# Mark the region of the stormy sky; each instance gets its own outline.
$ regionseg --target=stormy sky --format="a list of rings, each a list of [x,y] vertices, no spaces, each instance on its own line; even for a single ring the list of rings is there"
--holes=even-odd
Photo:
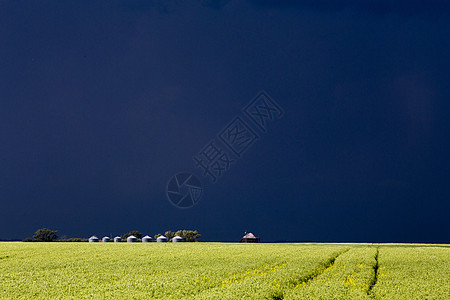
[[[175,229],[198,229],[206,241],[238,241],[245,231],[252,231],[264,241],[449,242],[450,158],[450,103],[450,4],[446,1],[389,1],[385,0],[299,1],[212,1],[20,1],[0,0],[0,239],[23,239],[42,227],[52,228],[69,237],[116,235],[135,229],[150,235]],[[181,209],[169,201],[167,191],[169,179],[181,172],[191,174],[201,182],[201,196],[193,207]],[[211,141],[233,161],[214,183],[194,161]],[[230,150],[220,137],[238,117],[258,137],[239,155]],[[263,130],[243,111],[263,90],[284,113],[268,119]],[[180,195],[187,195],[190,189],[180,185]]]

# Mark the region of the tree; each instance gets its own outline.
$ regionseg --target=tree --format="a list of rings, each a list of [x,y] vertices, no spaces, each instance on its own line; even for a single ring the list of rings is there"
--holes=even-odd
[[[171,231],[166,231],[165,234],[166,237],[169,242],[172,241],[173,237],[178,236],[182,237],[185,242],[194,242],[198,241],[201,237],[201,233],[200,235],[196,229],[195,231],[189,230],[179,230],[175,232],[175,233]],[[155,240],[162,234],[157,234],[154,236]]]
[[[201,237],[201,234],[198,233],[196,229],[195,231],[189,230],[179,230],[174,234],[183,238],[185,242],[194,242],[198,241]]]
[[[135,230],[124,234],[121,236],[122,240],[126,240],[129,236],[133,235],[134,236],[138,239],[141,239],[142,238],[142,234],[139,231]]]
[[[33,237],[33,239],[39,242],[50,242],[55,240],[58,238],[57,233],[58,231],[51,230],[46,228],[43,228],[36,231]]]
[[[166,231],[165,234],[166,237],[169,242],[171,242],[173,237],[175,237],[176,234],[171,231]]]

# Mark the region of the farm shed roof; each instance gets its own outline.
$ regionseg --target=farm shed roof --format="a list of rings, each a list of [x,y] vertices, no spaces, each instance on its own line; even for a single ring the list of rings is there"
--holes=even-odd
[[[245,238],[254,238],[255,239],[256,238],[254,234],[252,233],[248,233],[242,237]]]

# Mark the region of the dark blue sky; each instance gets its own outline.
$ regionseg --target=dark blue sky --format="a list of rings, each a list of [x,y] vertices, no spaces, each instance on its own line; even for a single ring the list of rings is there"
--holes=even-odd
[[[449,102],[450,96],[450,5],[443,1],[357,1],[70,1],[18,1],[0,0],[0,239],[22,239],[42,227],[53,228],[70,237],[117,234],[136,229],[152,235],[167,230],[198,228],[206,240],[239,240],[245,230],[261,235],[261,240],[449,242],[450,176]],[[192,158],[226,126],[261,90],[265,90],[284,110],[284,116],[269,123],[266,134],[254,129],[260,137],[214,185],[195,166]],[[193,208],[181,210],[171,205],[166,196],[166,184],[179,171],[193,172],[201,181],[204,189],[202,198]]]

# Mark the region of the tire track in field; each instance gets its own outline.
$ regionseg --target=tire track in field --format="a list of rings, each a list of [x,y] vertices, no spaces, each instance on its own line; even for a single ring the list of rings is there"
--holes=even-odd
[[[287,289],[293,289],[298,286],[305,285],[309,283],[317,278],[333,266],[337,258],[345,253],[351,249],[349,248],[336,254],[329,258],[326,262],[315,268],[312,272],[305,276],[291,278],[287,283]],[[270,296],[270,299],[276,300],[280,300],[284,299],[284,293],[281,291],[279,291],[274,294]]]
[[[289,284],[291,288],[303,284],[307,284],[311,281],[314,280],[326,271],[333,266],[337,258],[345,253],[351,249],[347,249],[345,250],[340,252],[336,254],[331,257],[323,264],[317,267],[314,271],[307,275],[299,278],[293,278],[289,280]]]
[[[373,288],[376,284],[378,280],[379,272],[379,247],[377,247],[377,250],[375,256],[375,265],[373,266],[373,270],[374,274],[367,291],[367,295],[371,296],[375,296],[374,295],[372,291]]]
[[[247,280],[251,278],[257,277],[271,273],[276,271],[285,267],[286,263],[273,263],[271,264],[262,264],[256,267],[247,269],[245,271],[237,272],[230,274],[222,279],[221,281],[203,289],[203,290],[198,293],[188,296],[191,297],[197,297],[203,294],[207,293],[211,290],[225,287],[233,285]]]

